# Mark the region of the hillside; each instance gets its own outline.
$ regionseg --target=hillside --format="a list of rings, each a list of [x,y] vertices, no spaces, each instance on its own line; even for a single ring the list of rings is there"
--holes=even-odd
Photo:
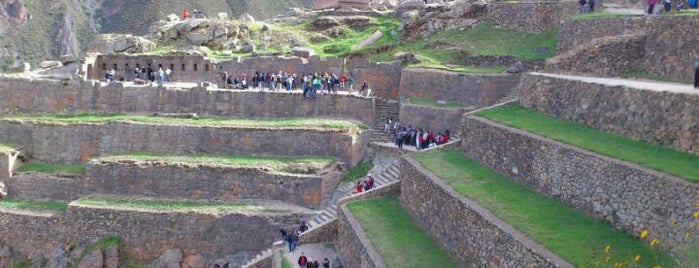
[[[0,41],[0,70],[7,70],[20,67],[23,62],[35,63],[50,59],[57,59],[61,56],[77,57],[84,50],[88,42],[98,33],[127,33],[143,35],[153,23],[172,13],[180,14],[183,9],[200,9],[210,16],[215,16],[220,12],[226,12],[234,19],[247,12],[257,19],[273,18],[289,7],[311,6],[312,0],[177,0],[170,1],[150,0],[108,0],[0,0],[0,33],[3,37]]]

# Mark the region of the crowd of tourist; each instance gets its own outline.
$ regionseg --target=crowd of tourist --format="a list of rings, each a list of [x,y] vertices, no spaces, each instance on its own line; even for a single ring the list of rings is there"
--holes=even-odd
[[[302,90],[305,97],[310,98],[314,98],[320,93],[336,93],[340,89],[347,89],[351,94],[354,89],[355,80],[350,76],[345,75],[329,74],[328,72],[320,73],[305,73],[298,75],[295,73],[258,71],[250,77],[244,74],[235,77],[224,71],[222,78],[224,82],[225,88],[248,89],[275,91],[287,91]],[[365,80],[361,85],[358,94],[362,95],[366,92],[369,96],[369,83]]]
[[[169,67],[164,70],[160,66],[157,71],[149,65],[143,65],[148,67],[140,68],[138,64],[135,69],[132,69],[127,65],[124,70],[123,75],[117,78],[117,74],[115,69],[113,68],[106,72],[105,77],[109,82],[113,82],[116,78],[120,81],[145,80],[146,81],[156,82],[157,80],[158,85],[163,85],[163,83],[171,81],[173,76],[173,70]]]
[[[306,256],[304,252],[302,252],[298,259],[297,264],[298,264],[300,268],[329,268],[330,266],[330,261],[326,258],[324,258],[322,265],[321,267],[321,263],[316,259],[310,259]]]
[[[384,129],[384,133],[392,135],[393,141],[398,148],[403,148],[403,145],[414,146],[419,150],[433,147],[448,143],[451,137],[449,129],[447,129],[442,132],[435,133],[434,131],[417,127],[410,125],[407,127],[402,126],[398,119],[394,120],[391,118],[387,118]]]
[[[364,191],[368,191],[372,189],[373,189],[375,181],[375,180],[371,174],[369,174],[369,175],[356,183],[355,189],[355,193],[360,193]]]

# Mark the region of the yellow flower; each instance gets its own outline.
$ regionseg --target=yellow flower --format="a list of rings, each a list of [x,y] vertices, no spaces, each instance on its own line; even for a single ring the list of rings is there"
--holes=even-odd
[[[605,259],[605,262],[608,263],[610,262],[610,258],[608,255]]]
[[[617,261],[614,265],[615,268],[621,268],[622,266],[622,264],[618,262]]]
[[[699,203],[698,201],[695,205],[695,208],[699,210]]]
[[[638,253],[634,258],[634,261],[638,262],[639,260],[640,262],[641,257]]]
[[[660,265],[656,265],[652,268],[662,268],[662,266]]]
[[[654,239],[650,242],[650,246],[654,246],[659,243],[659,240],[658,239]]]
[[[607,245],[604,250],[606,252],[604,253],[609,253],[611,249],[610,245]]]
[[[695,219],[699,219],[699,211],[695,212],[694,213],[694,217]]]
[[[641,233],[640,236],[642,238],[646,238],[648,234],[648,231],[644,229]]]

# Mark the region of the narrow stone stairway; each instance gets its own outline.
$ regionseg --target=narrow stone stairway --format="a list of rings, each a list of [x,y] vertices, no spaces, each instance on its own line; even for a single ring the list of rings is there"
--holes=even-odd
[[[385,123],[388,118],[395,120],[399,118],[400,104],[398,100],[391,100],[376,98],[374,103],[375,109],[375,114],[373,130],[371,138],[371,142],[392,142],[392,136],[384,132]]]

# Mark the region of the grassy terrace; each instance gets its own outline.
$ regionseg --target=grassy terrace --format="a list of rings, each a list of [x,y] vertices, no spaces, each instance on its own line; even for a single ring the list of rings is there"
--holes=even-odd
[[[454,150],[441,150],[417,154],[413,157],[434,174],[444,180],[457,191],[466,197],[473,199],[502,219],[531,238],[577,267],[589,267],[593,266],[612,267],[615,262],[629,261],[637,267],[652,267],[657,264],[670,268],[674,262],[668,257],[649,247],[647,243],[615,230],[606,222],[589,218],[558,202],[536,193],[514,181],[485,167]],[[604,251],[606,245],[610,246],[610,263],[605,263],[606,255]],[[639,263],[633,260],[636,255],[641,255]]]
[[[86,169],[84,165],[66,165],[56,164],[34,163],[27,163],[20,166],[17,170],[19,172],[38,172],[54,174],[68,173],[69,174],[80,174],[84,173]]]
[[[468,106],[456,101],[446,101],[445,104],[441,104],[436,101],[438,100],[416,97],[410,97],[409,100],[410,104],[426,106],[440,108],[447,108],[451,109],[462,108],[467,108],[471,106]]]
[[[2,199],[0,202],[0,208],[5,209],[9,209],[24,210],[42,212],[65,212],[67,208],[67,203],[63,202],[51,201],[34,201],[28,200],[6,199]]]
[[[441,250],[437,243],[420,229],[418,225],[413,222],[411,216],[402,207],[397,197],[384,197],[355,202],[347,204],[349,209],[362,225],[376,251],[381,255],[387,267],[438,267],[443,268],[458,267],[451,257]]]
[[[71,204],[79,205],[114,208],[133,209],[161,212],[195,211],[200,212],[229,212],[252,213],[283,213],[288,211],[278,208],[274,208],[248,201],[232,202],[187,201],[183,200],[144,200],[128,199],[112,197],[86,197],[75,201]]]
[[[327,157],[304,157],[264,156],[240,156],[236,155],[230,156],[208,155],[183,156],[167,155],[157,155],[144,153],[142,154],[135,154],[111,156],[100,158],[106,160],[131,160],[154,161],[180,162],[184,163],[201,164],[206,163],[222,165],[248,167],[258,167],[262,166],[270,168],[274,170],[292,173],[306,173],[302,167],[316,167],[321,168],[326,167],[334,163],[334,159]]]
[[[43,121],[42,122],[69,124],[92,123],[123,122],[133,122],[155,124],[171,124],[184,125],[207,126],[218,126],[248,128],[283,128],[306,129],[312,128],[333,129],[367,129],[366,125],[349,121],[311,118],[260,119],[242,118],[227,118],[209,117],[187,118],[181,118],[141,115],[113,114],[76,114],[74,115],[55,115],[33,116],[14,116],[8,119]]]
[[[598,153],[642,165],[683,178],[691,182],[699,182],[699,155],[685,153],[645,142],[637,141],[584,126],[580,124],[565,121],[540,113],[532,111],[518,105],[511,105],[484,111],[476,115],[555,140]]]
[[[348,173],[344,175],[342,181],[345,182],[355,181],[368,175],[369,169],[370,171],[373,167],[373,161],[365,161],[361,163],[360,163],[351,169]]]

